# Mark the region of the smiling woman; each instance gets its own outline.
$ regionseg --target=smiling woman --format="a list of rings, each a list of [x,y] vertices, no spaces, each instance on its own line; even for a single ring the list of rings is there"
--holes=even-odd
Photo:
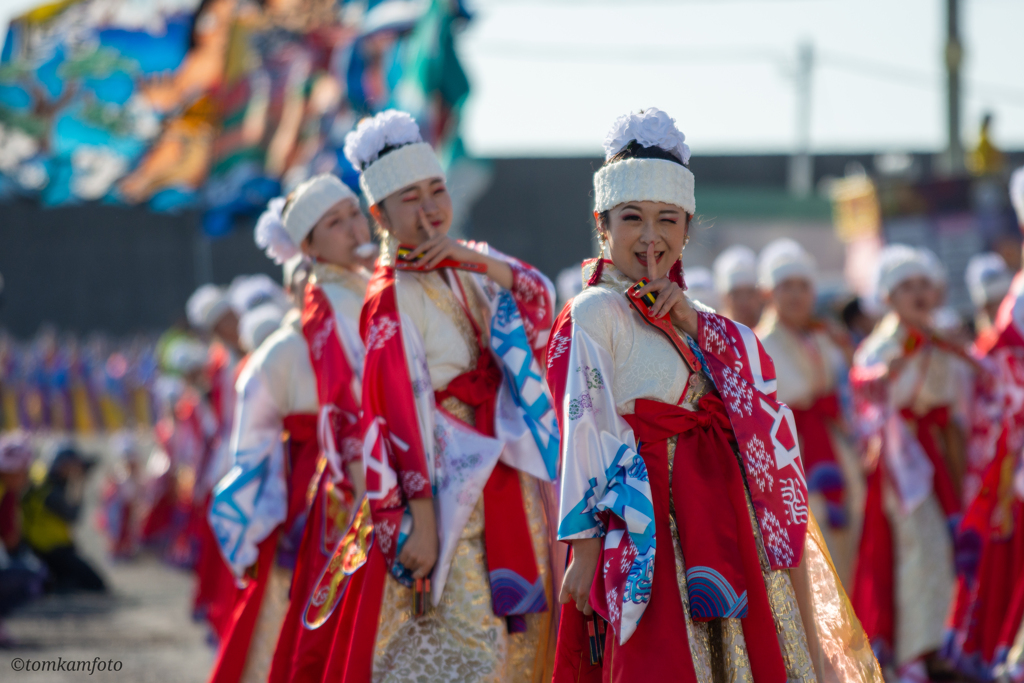
[[[360,183],[383,238],[384,251],[371,280],[361,318],[361,333],[367,349],[362,408],[367,431],[362,451],[375,538],[365,566],[358,572],[338,606],[340,647],[331,655],[330,670],[335,680],[539,681],[550,677],[554,646],[552,610],[554,579],[547,522],[554,514],[552,481],[557,473],[557,425],[551,398],[542,381],[543,354],[553,314],[553,285],[535,269],[484,244],[454,240],[447,235],[452,222],[452,205],[444,174],[430,146],[420,140],[416,124],[406,113],[390,110],[362,122],[346,141],[346,156],[362,173]]]
[[[816,624],[808,567],[830,567],[827,551],[807,506],[807,492],[790,410],[776,400],[774,366],[752,331],[686,298],[681,259],[696,202],[684,137],[667,114],[654,108],[619,118],[605,140],[606,164],[594,175],[595,215],[603,256],[584,264],[585,291],[568,303],[554,325],[549,350],[548,381],[560,412],[562,458],[559,539],[571,544],[573,554],[558,596],[563,604],[554,681],[727,680],[792,681],[881,679],[870,649],[851,647],[859,628],[844,623],[846,641]],[[828,587],[833,603],[819,613],[840,614],[845,597],[834,573],[819,572],[815,591]]]

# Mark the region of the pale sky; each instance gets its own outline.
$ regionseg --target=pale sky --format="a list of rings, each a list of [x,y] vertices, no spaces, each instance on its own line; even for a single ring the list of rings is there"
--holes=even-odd
[[[813,151],[939,150],[945,145],[943,52],[945,0],[470,0],[477,16],[460,38],[459,50],[473,87],[462,130],[470,152],[479,156],[596,155],[607,128],[619,113],[655,105],[675,116],[694,153],[790,151],[795,141],[795,58],[800,41],[812,42],[816,57],[812,83],[811,143]],[[1024,0],[961,0],[961,24],[965,49],[963,127],[965,143],[973,143],[982,111],[996,113],[995,142],[1006,149],[1024,149]],[[36,4],[39,0],[0,0],[0,23]]]

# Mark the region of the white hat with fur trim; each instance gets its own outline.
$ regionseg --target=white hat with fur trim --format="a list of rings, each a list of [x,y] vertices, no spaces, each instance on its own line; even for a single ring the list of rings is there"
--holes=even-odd
[[[717,292],[721,295],[727,294],[738,287],[757,285],[757,257],[753,250],[744,245],[733,245],[720,253],[713,263],[714,285]]]
[[[360,186],[370,206],[380,203],[386,197],[414,183],[433,178],[445,179],[445,174],[436,155],[430,145],[422,140],[418,124],[408,113],[397,110],[389,109],[368,118],[361,120],[355,129],[346,135],[343,154],[357,170],[361,171]]]
[[[1003,258],[998,254],[991,252],[977,254],[970,259],[965,271],[965,280],[971,299],[975,306],[979,308],[991,303],[1001,301],[1010,289],[1013,276]]]
[[[226,291],[222,288],[212,284],[201,285],[191,296],[186,303],[186,313],[189,323],[192,327],[205,332],[210,332],[220,319],[232,310]]]
[[[249,352],[255,351],[270,335],[280,327],[286,311],[275,303],[264,303],[248,311],[240,318],[239,329],[239,338],[242,348]]]
[[[807,279],[813,285],[816,280],[816,265],[812,256],[797,242],[789,238],[780,238],[770,243],[763,248],[759,257],[758,272],[759,285],[766,290],[772,290],[786,279],[793,278]]]
[[[690,157],[690,149],[676,123],[666,112],[653,107],[618,117],[605,137],[604,146],[606,163],[594,176],[595,211],[600,213],[629,201],[649,201],[666,203],[678,206],[692,216],[695,212],[694,175],[686,166]],[[633,158],[607,163],[633,141],[645,148],[657,147],[673,156],[679,163],[665,159]]]
[[[903,282],[914,277],[923,276],[934,282],[934,275],[930,273],[927,259],[920,250],[904,244],[893,244],[885,247],[878,256],[878,267],[876,275],[876,288],[880,297],[887,298],[896,287]]]

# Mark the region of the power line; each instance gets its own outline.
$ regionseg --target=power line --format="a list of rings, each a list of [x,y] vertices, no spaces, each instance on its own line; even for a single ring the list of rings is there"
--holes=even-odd
[[[776,48],[739,47],[735,48],[716,47],[691,49],[647,47],[625,51],[621,49],[612,50],[591,45],[556,45],[540,43],[487,43],[476,48],[480,53],[499,58],[516,60],[590,64],[680,63],[693,64],[755,64],[775,66],[788,73],[794,71],[795,63],[792,55]],[[815,52],[820,65],[867,76],[875,79],[917,87],[932,88],[941,87],[943,75],[827,50]],[[968,89],[974,97],[987,96],[1001,100],[1008,104],[1024,105],[1024,88],[973,80],[967,80]]]

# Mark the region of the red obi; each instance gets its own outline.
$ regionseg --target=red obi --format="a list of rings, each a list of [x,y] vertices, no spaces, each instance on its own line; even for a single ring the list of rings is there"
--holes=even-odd
[[[604,663],[610,672],[590,665],[586,620],[573,603],[562,607],[555,671],[555,681],[696,681],[678,583],[670,517],[675,517],[686,572],[691,618],[700,621],[722,616],[740,618],[755,681],[786,681],[786,671],[762,574],[743,476],[728,415],[720,398],[712,393],[701,399],[698,412],[654,400],[637,399],[634,414],[624,416],[638,439],[638,451],[646,466],[654,504],[656,555],[650,602],[629,641],[619,646],[609,628]],[[590,598],[596,612],[609,616],[602,583],[602,556]],[[668,438],[679,435],[671,468],[668,459]]]

